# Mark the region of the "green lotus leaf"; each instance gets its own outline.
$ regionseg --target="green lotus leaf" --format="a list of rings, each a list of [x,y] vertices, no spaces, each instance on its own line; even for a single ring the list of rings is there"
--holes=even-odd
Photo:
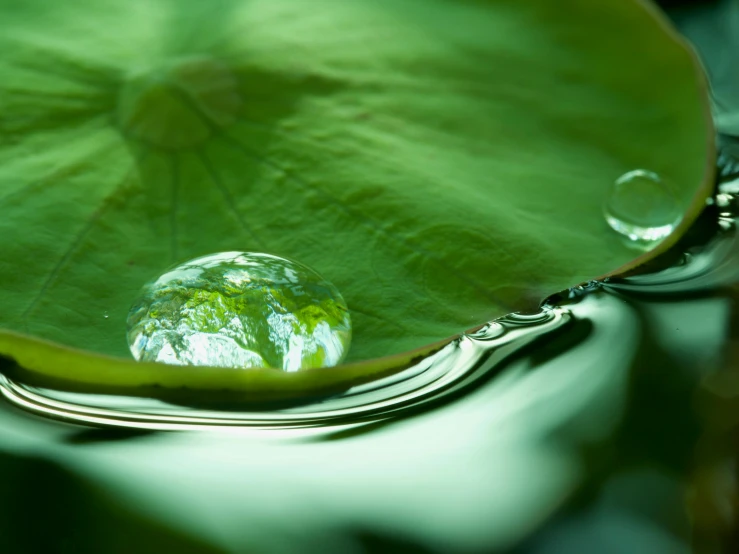
[[[324,391],[397,370],[418,356],[439,348],[439,341],[508,312],[535,307],[545,296],[584,281],[630,269],[668,249],[697,216],[712,185],[714,152],[705,83],[694,55],[649,6],[636,0],[564,1],[452,0],[220,0],[216,2],[161,0],[74,0],[59,2],[1,0],[0,5],[0,245],[0,353],[16,362],[14,370],[69,386],[186,387],[258,391]],[[267,251],[311,265],[339,288],[353,313],[354,338],[348,366],[285,377],[273,371],[214,370],[136,363],[129,357],[125,336],[125,317],[141,285],[171,265],[215,251]],[[635,168],[653,171],[672,183],[684,217],[676,232],[646,255],[629,248],[605,223],[601,208],[614,179]]]

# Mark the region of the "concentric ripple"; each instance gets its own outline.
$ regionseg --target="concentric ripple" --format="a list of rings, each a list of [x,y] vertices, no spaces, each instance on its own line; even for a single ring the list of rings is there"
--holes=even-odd
[[[340,395],[302,406],[266,411],[220,411],[182,407],[151,399],[68,393],[27,386],[0,374],[0,392],[13,404],[42,416],[87,425],[158,430],[170,430],[221,427],[244,427],[260,429],[282,429],[336,426],[397,417],[440,401],[445,401],[495,374],[504,361],[542,336],[564,327],[574,319],[566,309],[546,307],[536,314],[511,314],[487,324],[475,332],[463,335],[439,351],[398,374],[353,388]]]

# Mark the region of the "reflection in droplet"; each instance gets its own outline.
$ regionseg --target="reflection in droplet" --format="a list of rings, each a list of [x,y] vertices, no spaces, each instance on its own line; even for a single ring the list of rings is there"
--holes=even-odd
[[[644,243],[653,243],[667,237],[680,222],[682,215],[676,193],[671,185],[654,172],[638,169],[625,174],[616,180],[609,193],[604,206],[604,214],[607,222],[617,232],[635,242]]]
[[[238,252],[225,252],[197,258],[171,269],[144,287],[128,316],[128,342],[134,357],[141,361],[155,361],[180,365],[203,365],[233,367],[268,367],[292,371],[338,364],[346,354],[351,337],[351,323],[347,307],[337,288],[305,265],[269,254]]]

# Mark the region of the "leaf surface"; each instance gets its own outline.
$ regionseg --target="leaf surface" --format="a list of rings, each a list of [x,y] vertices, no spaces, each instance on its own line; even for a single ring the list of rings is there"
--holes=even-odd
[[[109,357],[128,358],[124,321],[139,288],[172,264],[213,252],[237,250],[265,251],[292,258],[315,268],[341,290],[351,310],[355,330],[349,362],[394,355],[370,370],[407,363],[413,351],[508,312],[532,308],[550,293],[639,264],[669,247],[696,216],[711,188],[713,145],[704,84],[695,57],[648,7],[637,1],[568,1],[336,0],[183,1],[78,0],[61,3],[2,0],[0,30],[0,208],[0,240],[1,352],[33,371],[76,379],[75,368],[111,367]],[[678,231],[645,257],[624,244],[607,226],[600,211],[610,186],[622,173],[639,168],[656,172],[674,185],[685,216]],[[136,364],[118,360],[122,372]]]

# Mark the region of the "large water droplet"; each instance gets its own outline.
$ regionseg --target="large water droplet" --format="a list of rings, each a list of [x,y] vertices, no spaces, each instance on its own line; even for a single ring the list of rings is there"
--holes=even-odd
[[[607,222],[617,232],[638,243],[653,243],[667,237],[675,228],[683,217],[676,193],[672,186],[655,173],[640,169],[628,172],[617,179],[611,189],[604,205],[604,214]]]
[[[134,357],[141,361],[154,361],[182,365],[204,365],[234,367],[269,367],[291,371],[339,364],[347,351],[351,337],[351,323],[347,307],[337,288],[305,265],[269,254],[241,252],[226,252],[200,257],[175,267],[144,287],[128,316],[128,342]]]

